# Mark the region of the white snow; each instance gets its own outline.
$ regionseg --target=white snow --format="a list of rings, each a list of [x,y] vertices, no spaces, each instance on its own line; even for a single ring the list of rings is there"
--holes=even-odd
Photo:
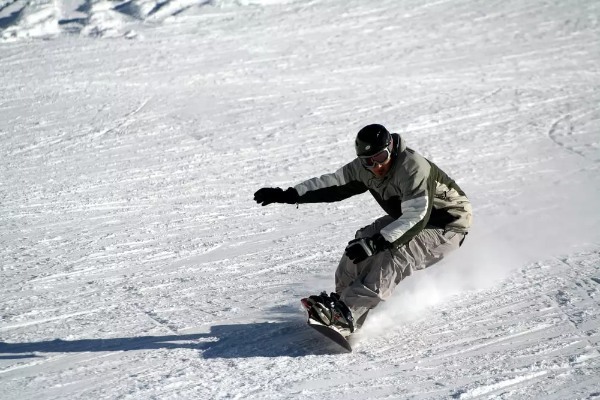
[[[254,1],[41,1],[0,0],[0,219],[0,399],[381,399],[472,399],[600,399],[600,77],[599,1],[372,0]],[[257,206],[251,197],[260,186],[288,186],[339,167],[353,158],[353,137],[361,126],[382,122],[455,178],[473,201],[476,222],[462,249],[440,264],[404,280],[391,300],[374,310],[349,355],[305,326],[299,298],[333,287],[333,273],[345,244],[357,230],[383,213],[368,194],[333,204]]]

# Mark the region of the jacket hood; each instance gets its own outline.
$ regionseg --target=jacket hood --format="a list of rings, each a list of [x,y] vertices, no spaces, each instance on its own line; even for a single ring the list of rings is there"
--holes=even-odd
[[[403,152],[406,150],[406,146],[405,142],[400,135],[396,133],[392,133],[391,137],[392,136],[394,144],[394,148],[393,153],[394,157]]]

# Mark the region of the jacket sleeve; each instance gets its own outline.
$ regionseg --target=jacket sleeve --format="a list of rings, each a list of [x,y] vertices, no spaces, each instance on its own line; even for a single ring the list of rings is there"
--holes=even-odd
[[[357,166],[355,161],[347,164],[333,173],[327,174],[307,180],[299,184],[294,187],[299,195],[298,203],[334,202],[343,200],[357,194],[363,193],[368,190],[365,184],[358,180]]]
[[[428,162],[422,158],[412,158],[407,163],[401,175],[400,173],[397,183],[402,194],[401,199],[401,203],[402,215],[397,219],[383,228],[380,232],[385,239],[397,247],[407,243],[426,226],[430,216],[433,204],[433,196],[435,192],[435,188],[431,186],[434,180],[430,179],[431,168]]]

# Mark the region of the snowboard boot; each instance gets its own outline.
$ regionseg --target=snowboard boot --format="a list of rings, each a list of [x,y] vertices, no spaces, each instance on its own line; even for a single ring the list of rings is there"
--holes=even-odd
[[[337,293],[331,293],[330,297],[324,291],[319,295],[310,296],[301,300],[302,304],[307,310],[309,317],[327,326],[333,327],[343,333],[349,334],[354,332],[354,321],[351,311],[341,299]]]

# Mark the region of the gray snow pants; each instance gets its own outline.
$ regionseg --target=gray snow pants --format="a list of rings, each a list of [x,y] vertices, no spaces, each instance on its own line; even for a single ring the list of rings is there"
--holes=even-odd
[[[390,297],[393,291],[400,281],[406,277],[411,275],[413,271],[426,268],[441,260],[447,254],[460,246],[466,234],[447,231],[438,228],[430,227],[423,230],[408,243],[396,249],[390,249],[374,255],[355,265],[344,253],[335,274],[335,281],[336,291],[352,311],[356,320],[369,309],[373,308],[381,301]],[[371,237],[395,219],[390,216],[385,216],[378,219],[372,224],[357,231],[356,238]]]

